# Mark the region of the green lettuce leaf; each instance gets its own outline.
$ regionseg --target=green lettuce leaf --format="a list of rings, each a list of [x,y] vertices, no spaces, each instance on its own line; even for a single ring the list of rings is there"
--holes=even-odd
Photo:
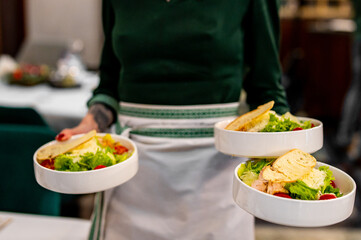
[[[289,192],[290,196],[294,199],[311,200],[317,200],[318,198],[318,196],[319,190],[311,188],[304,183],[303,181],[298,180],[295,182],[286,184],[285,187]]]
[[[55,158],[54,164],[55,170],[64,171],[84,171],[91,170],[100,165],[103,165],[107,167],[113,165],[117,163],[117,159],[109,148],[104,150],[99,150],[95,153],[86,153],[80,156],[80,160],[75,162],[73,161],[73,157],[68,154],[62,154]]]
[[[322,166],[318,168],[320,171],[324,171],[326,174],[324,181],[324,183],[320,189],[316,189],[308,187],[303,181],[297,180],[296,182],[292,183],[288,183],[284,186],[290,193],[291,198],[306,200],[317,200],[320,194],[331,193],[333,193],[338,197],[342,196],[338,188],[334,188],[331,184],[331,181],[335,179],[331,170],[328,169],[330,168],[326,166]]]
[[[73,162],[73,158],[67,154],[62,154],[55,158],[54,164],[55,170],[62,171],[84,171],[88,170],[87,168],[78,164]]]
[[[296,128],[308,129],[312,127],[312,125],[310,121],[301,122],[301,124],[291,120],[290,118],[286,118],[282,117],[280,118],[275,115],[276,114],[270,113],[270,118],[268,123],[265,127],[261,132],[282,132],[291,131]]]
[[[301,127],[304,129],[308,129],[312,128],[312,123],[309,121],[301,121]]]
[[[115,164],[115,158],[113,154],[110,155],[108,151],[104,151],[98,150],[95,154],[93,153],[86,153],[83,155],[82,155],[80,160],[79,161],[80,165],[81,164],[87,165],[88,169],[93,169],[99,165],[110,166]]]
[[[328,166],[322,166],[318,168],[320,169],[318,170],[326,172],[326,176],[324,180],[324,184],[321,188],[321,190],[320,190],[322,194],[329,193],[333,193],[338,197],[342,196],[338,188],[334,188],[331,184],[331,181],[335,179],[332,172],[329,168]]]
[[[255,159],[248,161],[240,166],[237,173],[239,178],[246,184],[250,186],[251,186],[254,181],[257,180],[260,172],[264,167],[273,163],[275,159]]]
[[[127,152],[126,152],[122,154],[121,155],[117,154],[114,155],[116,160],[116,163],[119,163],[124,161],[129,158],[132,154],[133,153]]]

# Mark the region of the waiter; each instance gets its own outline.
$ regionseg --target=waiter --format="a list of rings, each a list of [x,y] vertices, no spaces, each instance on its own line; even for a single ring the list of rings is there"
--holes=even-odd
[[[89,103],[89,111],[80,124],[72,129],[64,129],[56,138],[61,141],[67,139],[72,135],[86,132],[92,129],[102,132],[115,122],[119,133],[128,134],[138,147],[140,164],[138,174],[127,183],[97,196],[92,229],[90,239],[176,240],[216,239],[223,240],[254,240],[254,218],[236,206],[232,198],[232,178],[234,169],[243,159],[223,155],[214,148],[213,127],[216,122],[236,117],[242,87],[247,93],[247,102],[251,108],[275,99],[275,110],[281,114],[289,110],[281,82],[281,71],[279,59],[279,20],[277,0],[165,0],[149,1],[143,0],[129,1],[103,0],[103,23],[105,38],[100,67],[100,83]]]

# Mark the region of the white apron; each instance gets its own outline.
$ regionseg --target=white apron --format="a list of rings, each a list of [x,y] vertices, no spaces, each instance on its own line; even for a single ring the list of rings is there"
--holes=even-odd
[[[122,127],[128,127],[122,135],[129,133],[129,137],[135,142],[139,151],[139,170],[135,177],[121,186],[97,195],[92,229],[90,239],[121,240],[238,240],[254,240],[254,218],[243,210],[236,206],[232,198],[232,181],[234,169],[239,163],[246,159],[232,157],[218,152],[214,147],[213,130],[214,123],[226,119],[233,118],[237,113],[237,103],[208,105],[186,106],[162,106],[138,104],[121,103],[120,119]]]

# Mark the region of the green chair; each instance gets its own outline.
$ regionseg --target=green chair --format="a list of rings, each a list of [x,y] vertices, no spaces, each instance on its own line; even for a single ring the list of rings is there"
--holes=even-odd
[[[38,214],[51,215],[60,215],[61,195],[57,193],[48,190],[38,185],[35,179],[33,167],[33,154],[40,146],[54,139],[55,135],[49,128],[42,126],[11,124],[0,124],[0,211],[6,211]]]
[[[27,213],[59,216],[61,208],[61,194],[53,192],[42,187],[36,182],[33,165],[33,156],[36,150],[42,145],[50,141],[54,140],[56,134],[36,111],[30,108],[18,108],[0,107],[0,211],[5,211]]]
[[[38,112],[32,108],[28,107],[12,107],[0,106],[0,123],[5,124],[23,124],[32,125],[49,126],[46,122]]]

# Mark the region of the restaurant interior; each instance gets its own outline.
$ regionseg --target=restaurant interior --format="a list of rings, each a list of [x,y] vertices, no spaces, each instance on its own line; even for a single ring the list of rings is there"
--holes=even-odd
[[[79,235],[86,234],[93,211],[94,194],[59,194],[40,188],[35,181],[32,163],[34,151],[43,144],[54,139],[55,135],[63,129],[75,126],[87,112],[86,103],[99,81],[97,73],[103,40],[101,21],[101,0],[65,0],[59,1],[37,0],[0,0],[0,159],[3,167],[0,174],[0,224],[10,219],[1,214],[9,212],[61,217],[68,219],[80,220]],[[313,154],[318,161],[326,163],[341,169],[349,174],[357,184],[361,183],[361,114],[357,110],[361,102],[351,103],[346,102],[354,75],[353,46],[356,27],[352,0],[280,0],[281,5],[279,14],[281,22],[280,59],[283,71],[282,83],[286,90],[291,111],[293,115],[314,118],[322,121],[324,129],[324,140],[322,148]],[[361,239],[361,197],[357,188],[354,208],[350,217],[339,223],[323,227],[300,227],[284,226],[256,218],[256,240],[304,240],[308,239],[349,240]],[[17,201],[19,189],[24,189],[24,181],[36,190],[28,195],[30,202],[48,201],[46,209],[35,209],[34,205],[21,204]],[[33,141],[31,130],[41,128],[42,136]],[[15,220],[16,216],[0,229],[0,238]],[[353,124],[345,112],[346,108],[354,109]],[[343,140],[345,131],[351,136],[349,141]],[[9,169],[19,169],[21,163],[21,172],[13,173]],[[16,81],[27,73],[30,77]],[[22,224],[27,224],[24,218]],[[19,69],[20,62],[23,67]]]

